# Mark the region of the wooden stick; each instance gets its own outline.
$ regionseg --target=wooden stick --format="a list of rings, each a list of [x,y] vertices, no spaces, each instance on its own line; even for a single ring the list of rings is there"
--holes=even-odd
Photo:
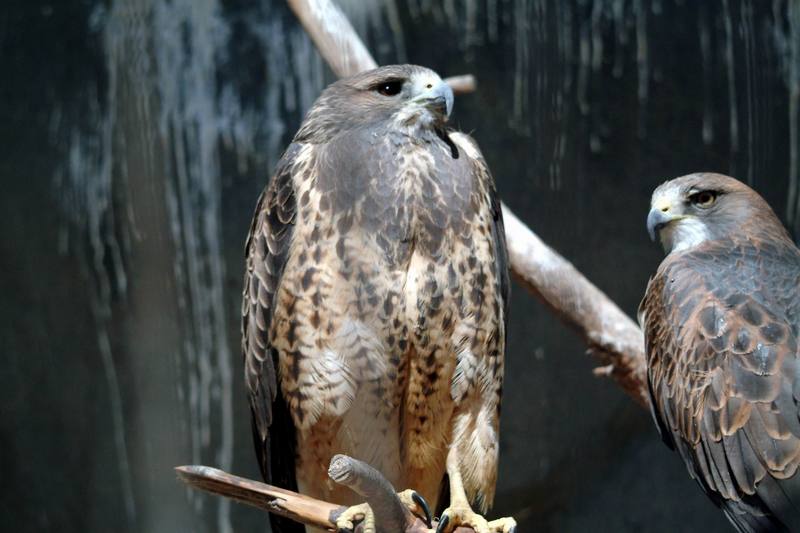
[[[287,0],[288,4],[300,21],[331,70],[339,77],[346,77],[367,70],[376,69],[378,65],[342,11],[331,0]],[[473,75],[468,74],[443,79],[451,86],[454,94],[464,94],[476,91],[476,81]]]
[[[509,257],[514,277],[543,302],[563,321],[575,329],[589,345],[589,351],[607,366],[596,369],[595,375],[604,375],[613,377],[626,393],[643,406],[648,406],[643,336],[640,328],[601,291],[590,282],[569,262],[544,243],[538,236],[519,220],[507,206],[502,205]]]
[[[336,531],[335,524],[331,518],[335,513],[342,511],[342,507],[290,491],[230,474],[212,467],[196,465],[180,466],[175,468],[178,478],[190,487],[226,497],[242,503],[286,517],[298,522],[331,531]]]
[[[287,0],[290,7],[308,33],[320,53],[336,76],[345,77],[367,70],[377,68],[377,64],[361,40],[344,14],[334,3],[328,0]],[[308,28],[316,28],[313,32]]]
[[[569,262],[548,246],[520,221],[507,206],[503,205],[507,243],[512,271],[515,277],[564,321],[579,332],[589,346],[589,351],[605,365],[594,374],[613,377],[626,393],[643,406],[648,405],[643,340],[640,328],[612,302],[606,295],[592,284]],[[344,15],[331,0],[287,0],[290,6],[330,67],[339,76],[347,76],[377,67],[376,63]],[[474,90],[474,77],[471,83],[461,77],[447,78],[451,86]]]
[[[451,88],[456,95],[461,94],[466,94],[475,92],[477,85],[475,77],[469,73],[464,75],[458,75],[444,78],[444,80]]]
[[[197,465],[175,467],[177,478],[192,488],[218,495],[289,518],[297,522],[332,532],[337,530],[335,520],[346,508],[270,485],[233,475],[212,467]],[[378,532],[429,533],[430,531],[422,520],[414,516],[403,506],[391,484],[376,470],[365,463],[344,455],[337,455],[330,462],[331,479],[362,493],[375,511]],[[476,533],[470,528],[458,527],[453,533]],[[433,529],[438,523],[434,522]]]

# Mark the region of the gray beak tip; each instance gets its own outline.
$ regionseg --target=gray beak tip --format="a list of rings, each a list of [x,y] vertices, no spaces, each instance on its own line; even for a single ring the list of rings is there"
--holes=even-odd
[[[454,104],[454,95],[452,89],[449,85],[445,84],[446,90],[444,95],[446,103],[446,116],[449,118],[453,108]]]
[[[421,98],[434,108],[442,115],[444,120],[448,119],[452,111],[454,103],[454,95],[450,86],[443,81],[438,83],[423,94]]]
[[[648,233],[652,241],[656,240],[657,235],[661,229],[665,227],[672,219],[669,215],[658,209],[654,209],[649,212],[647,219],[647,227]]]

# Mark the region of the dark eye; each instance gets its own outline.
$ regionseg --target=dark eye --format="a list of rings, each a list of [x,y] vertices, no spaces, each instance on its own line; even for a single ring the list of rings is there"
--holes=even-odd
[[[398,80],[393,80],[379,83],[373,88],[380,94],[386,96],[393,96],[398,94],[402,91],[403,82]]]
[[[713,205],[718,197],[717,193],[713,191],[699,191],[689,196],[689,199],[693,205],[702,208],[707,208]]]

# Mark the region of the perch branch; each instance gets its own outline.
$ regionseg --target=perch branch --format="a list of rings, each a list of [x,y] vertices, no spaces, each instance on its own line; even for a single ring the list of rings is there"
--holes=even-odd
[[[175,468],[178,478],[190,487],[226,497],[242,503],[274,513],[311,526],[333,531],[336,525],[330,520],[334,513],[342,511],[342,507],[290,491],[230,474],[212,467],[195,465],[181,466]]]
[[[307,496],[259,482],[236,476],[208,466],[191,465],[175,467],[177,478],[192,488],[223,496],[239,502],[289,518],[297,522],[329,531],[336,531],[335,519],[346,508]],[[344,455],[336,455],[331,461],[328,474],[334,481],[350,488],[364,497],[374,511],[378,532],[430,533],[422,520],[411,514],[401,502],[391,484],[376,470],[365,463]],[[454,533],[476,533],[470,528],[458,527]]]
[[[590,352],[604,365],[595,374],[613,377],[622,388],[642,406],[648,405],[642,334],[638,326],[601,291],[590,282],[568,261],[547,245],[511,212],[504,204],[503,213],[509,257],[514,277],[543,302],[564,322],[575,329],[588,344]]]
[[[613,377],[621,387],[641,405],[647,406],[647,388],[642,333],[638,326],[569,262],[548,246],[518,219],[508,207],[503,205],[507,243],[512,271],[515,277],[564,321],[578,332],[588,344],[590,353],[597,357],[603,366],[595,374]],[[345,16],[331,0],[288,0],[289,4],[324,58],[336,75],[342,77],[377,67],[376,63]],[[457,86],[468,92],[474,90],[475,82],[471,75],[446,79],[456,93]]]

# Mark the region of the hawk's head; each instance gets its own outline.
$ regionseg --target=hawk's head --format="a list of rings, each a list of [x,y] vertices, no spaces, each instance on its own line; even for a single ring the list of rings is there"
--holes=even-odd
[[[666,253],[688,250],[704,242],[739,235],[761,235],[765,231],[785,235],[785,230],[769,206],[760,195],[744,184],[733,178],[716,173],[695,173],[670,180],[657,187],[652,195],[650,211],[647,220],[647,227],[652,239],[658,234]]]
[[[348,78],[344,78],[330,85],[313,105],[295,139],[299,140],[314,139],[325,140],[338,132],[367,127],[379,128],[384,127],[421,128],[436,129],[446,122],[452,110],[454,98],[452,90],[433,70],[415,65],[391,65],[364,72]]]

